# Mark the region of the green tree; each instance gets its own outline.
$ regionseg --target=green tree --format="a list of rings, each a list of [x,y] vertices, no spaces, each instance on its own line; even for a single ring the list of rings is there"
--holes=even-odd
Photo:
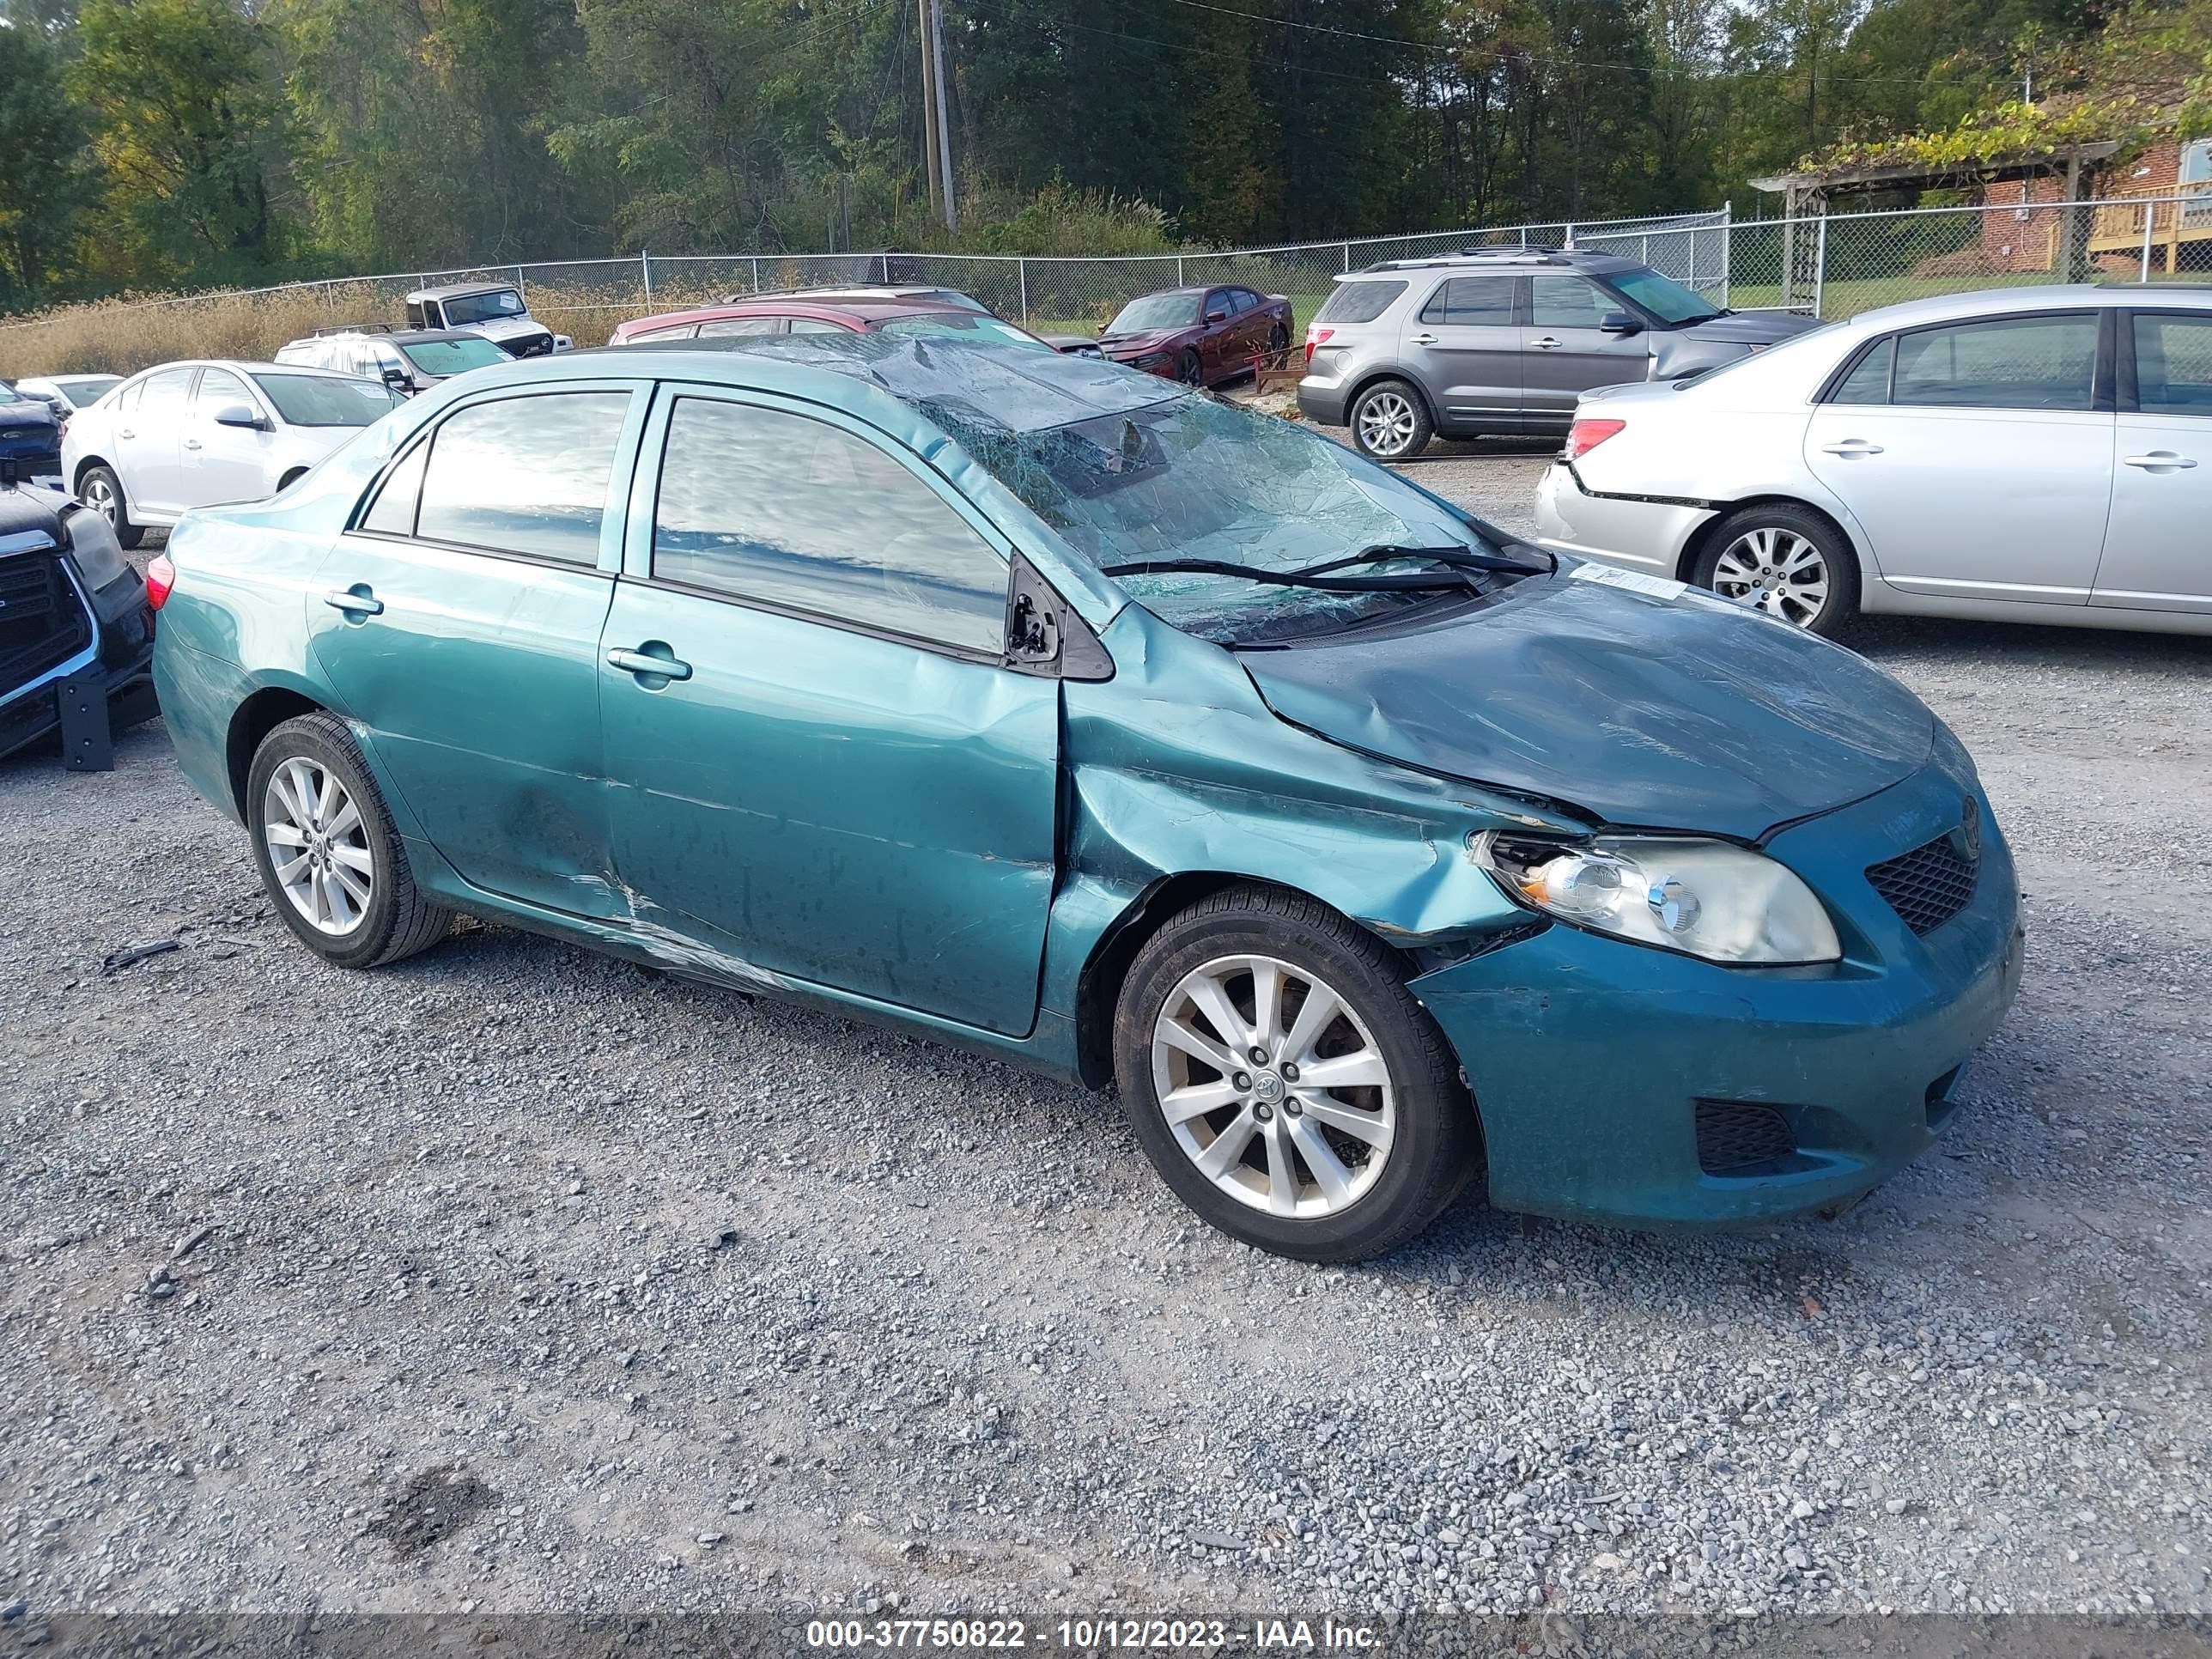
[[[74,241],[90,191],[82,159],[77,112],[68,98],[54,52],[42,33],[33,29],[0,26],[0,154],[7,161],[0,169],[0,308],[19,309],[40,303],[70,275]]]

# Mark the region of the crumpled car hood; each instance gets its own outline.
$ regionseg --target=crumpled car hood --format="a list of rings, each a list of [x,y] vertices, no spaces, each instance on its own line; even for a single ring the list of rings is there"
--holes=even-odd
[[[1771,344],[1826,326],[1820,320],[1797,313],[1779,312],[1729,313],[1671,332],[1692,340],[1746,344]]]
[[[1282,649],[1241,651],[1238,657],[1269,706],[1279,716],[1333,741],[1425,770],[1576,807],[1610,825],[1707,832],[1754,842],[1772,828],[1864,798],[1908,776],[1927,761],[1934,739],[1933,716],[1913,694],[1851,653],[1726,602],[1694,593],[1668,600],[1565,574],[1525,580],[1500,599],[1453,623],[1386,635],[1354,633]]]

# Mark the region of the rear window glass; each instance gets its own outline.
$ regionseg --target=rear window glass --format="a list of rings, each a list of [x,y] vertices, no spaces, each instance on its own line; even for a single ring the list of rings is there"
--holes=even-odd
[[[1363,323],[1374,320],[1407,291],[1407,283],[1399,281],[1340,282],[1316,313],[1315,322]]]

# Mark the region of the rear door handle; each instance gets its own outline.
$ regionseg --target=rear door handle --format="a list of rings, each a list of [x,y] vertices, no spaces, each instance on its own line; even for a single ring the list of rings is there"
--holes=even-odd
[[[1844,458],[1876,455],[1883,453],[1882,447],[1863,440],[1851,439],[1823,447],[1824,453]]]
[[[198,451],[203,447],[201,441],[196,439],[186,438],[184,441],[184,448]]]
[[[2197,464],[2196,460],[2171,451],[2160,450],[2142,455],[2124,458],[2123,465],[2154,471],[2179,471],[2194,468]]]
[[[610,665],[643,678],[656,678],[668,681],[688,680],[694,671],[689,663],[643,648],[635,649],[611,648],[605,653],[605,659]],[[658,641],[647,641],[646,646],[659,645],[663,653],[669,648]]]
[[[1535,348],[1541,349],[1549,349],[1559,348],[1563,343],[1554,337],[1547,336],[1537,338],[1531,343]]]
[[[1408,343],[1425,345],[1437,343],[1438,337],[1425,331],[1407,337]]]
[[[363,586],[351,589],[333,591],[326,594],[325,604],[357,619],[382,614],[385,608],[383,602],[376,598]]]

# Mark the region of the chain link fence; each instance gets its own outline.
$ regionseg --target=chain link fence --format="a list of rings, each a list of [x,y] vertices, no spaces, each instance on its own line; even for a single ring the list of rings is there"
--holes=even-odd
[[[1310,319],[1340,276],[1382,261],[1433,256],[1470,246],[1573,246],[1636,259],[1735,309],[1784,308],[1833,319],[1928,295],[2014,285],[2201,280],[2212,270],[2212,184],[2158,195],[1742,221],[1728,210],[1609,222],[1556,222],[1231,251],[1119,257],[1030,257],[884,252],[828,254],[659,255],[387,273],[160,300],[107,301],[0,325],[0,373],[135,368],[180,356],[263,356],[312,329],[357,322],[399,322],[404,294],[416,288],[474,280],[515,283],[539,319],[583,344],[600,343],[619,321],[733,297],[828,285],[916,285],[956,289],[1040,331],[1094,332],[1129,299],[1167,287],[1232,283],[1290,297],[1298,320]]]

